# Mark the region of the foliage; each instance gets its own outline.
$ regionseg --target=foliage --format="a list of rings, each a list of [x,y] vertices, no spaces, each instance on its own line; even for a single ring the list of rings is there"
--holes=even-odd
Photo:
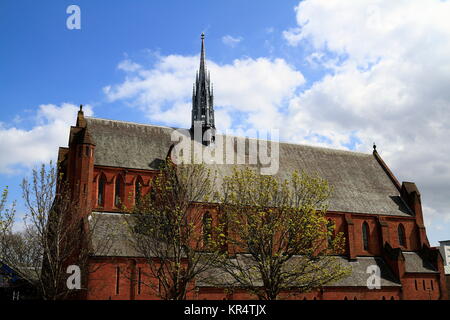
[[[147,283],[162,299],[184,300],[188,291],[192,289],[189,284],[196,276],[206,270],[217,261],[220,255],[220,243],[214,235],[219,233],[218,226],[213,226],[212,219],[204,219],[205,210],[197,203],[210,200],[214,189],[215,177],[202,164],[175,165],[168,159],[151,182],[149,194],[138,202],[128,222],[132,232],[134,248],[148,261],[150,276],[158,281],[159,285],[152,283]]]
[[[221,192],[217,196],[221,214],[227,229],[226,240],[229,254],[233,259],[224,254],[218,267],[233,280],[234,284],[249,291],[262,299],[277,299],[282,291],[297,293],[310,291],[325,284],[339,279],[347,274],[348,270],[342,267],[335,256],[342,251],[345,242],[342,233],[335,234],[334,225],[326,219],[327,201],[331,190],[326,180],[316,176],[295,172],[288,179],[280,180],[273,176],[260,175],[248,168],[241,170],[234,169],[232,175],[224,178]]]

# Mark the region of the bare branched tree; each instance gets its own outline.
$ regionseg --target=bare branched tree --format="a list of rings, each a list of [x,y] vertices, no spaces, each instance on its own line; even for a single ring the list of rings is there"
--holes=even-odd
[[[8,187],[5,187],[2,192],[0,200],[0,238],[1,236],[0,243],[0,257],[3,256],[3,252],[5,252],[8,248],[6,245],[6,241],[4,238],[9,236],[12,232],[12,228],[15,220],[16,206],[15,202],[8,204],[8,194],[9,192]]]
[[[15,210],[16,204],[14,201],[12,204],[8,205],[8,196],[9,192],[8,187],[5,187],[2,192],[2,194],[0,200],[0,230],[11,230],[14,220],[16,209]]]
[[[15,243],[19,241],[18,237],[14,237],[13,231],[14,221],[15,223],[16,206],[15,202],[8,204],[8,194],[9,192],[8,187],[4,187],[0,200],[0,262],[6,263],[5,258],[6,257],[11,255],[11,248],[13,248]]]
[[[87,275],[92,271],[89,262],[89,258],[92,254],[92,237],[95,231],[95,227],[88,218],[80,213],[80,208],[68,183],[58,175],[56,167],[50,162],[48,166],[42,165],[39,170],[35,169],[32,171],[31,180],[25,178],[21,185],[26,212],[24,230],[15,233],[11,230],[15,219],[10,215],[3,215],[9,218],[8,222],[1,230],[0,238],[2,251],[0,258],[12,268],[21,272],[28,279],[33,281],[41,298],[49,300],[65,299],[71,297],[80,297],[81,290],[74,291],[66,285],[69,275],[66,268],[70,265],[75,265],[80,268],[82,289],[86,289],[86,283]],[[105,251],[110,245],[109,238],[97,240],[97,250]],[[104,245],[99,245],[100,241]]]
[[[330,194],[330,188],[326,180],[304,173],[294,172],[288,179],[281,181],[274,176],[260,175],[250,169],[235,170],[232,175],[225,177],[218,199],[222,218],[226,220],[228,255],[224,255],[217,267],[230,279],[233,285],[247,290],[261,299],[271,300],[277,299],[282,292],[300,293],[310,291],[330,282],[340,279],[348,273],[348,269],[341,266],[334,255],[341,253],[344,243],[343,233],[334,234],[334,225],[326,219],[327,201]]]
[[[163,299],[184,300],[188,292],[193,288],[190,284],[197,275],[205,271],[218,261],[221,254],[218,249],[220,245],[220,226],[214,224],[211,216],[205,213],[205,208],[197,204],[200,202],[209,201],[213,195],[215,179],[211,172],[202,165],[175,165],[168,159],[151,183],[151,190],[135,207],[129,221],[133,236],[133,245],[138,253],[145,258],[149,267],[149,276],[156,280],[158,284],[147,284],[154,290],[155,294]]]

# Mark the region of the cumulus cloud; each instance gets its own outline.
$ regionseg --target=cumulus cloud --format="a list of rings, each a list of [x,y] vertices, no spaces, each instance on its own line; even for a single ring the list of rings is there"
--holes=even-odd
[[[235,47],[238,44],[243,40],[242,37],[234,37],[230,35],[226,35],[222,37],[222,42],[226,45],[231,47]]]
[[[0,144],[1,148],[0,157],[0,173],[12,173],[17,170],[18,166],[31,167],[39,163],[55,160],[57,156],[58,146],[67,146],[70,125],[74,125],[77,113],[79,107],[69,103],[64,103],[59,106],[52,104],[45,104],[38,106],[34,121],[34,126],[28,130],[15,127],[8,127],[4,124],[0,122]],[[85,115],[92,115],[92,108],[86,105],[84,108]]]
[[[346,1],[318,0],[311,1],[307,0],[299,3],[296,9],[297,26],[283,32],[286,41],[293,46],[301,46],[305,44],[313,48],[310,58],[313,63],[333,71],[290,101],[288,120],[292,120],[288,131],[293,139],[304,139],[308,136],[318,137],[321,144],[347,148],[352,143],[357,150],[369,151],[372,141],[376,142],[382,155],[400,179],[415,181],[422,192],[425,212],[434,222],[440,216],[442,221],[450,219],[450,145],[447,140],[450,135],[450,22],[450,2],[434,0],[426,1],[415,0],[377,1],[350,0]]]
[[[254,129],[267,129],[280,122],[287,101],[294,96],[296,88],[303,84],[305,80],[301,72],[296,70],[282,59],[273,59],[261,58],[255,59],[246,58],[234,60],[231,64],[218,64],[208,59],[207,64],[215,90],[214,95],[218,130],[223,130],[244,125],[249,126]],[[122,83],[105,87],[104,92],[110,101],[121,100],[144,111],[150,120],[169,125],[185,127],[190,127],[191,98],[192,88],[199,62],[199,56],[187,56],[171,55],[159,57],[157,62],[151,67],[134,71],[127,71],[125,79]]]

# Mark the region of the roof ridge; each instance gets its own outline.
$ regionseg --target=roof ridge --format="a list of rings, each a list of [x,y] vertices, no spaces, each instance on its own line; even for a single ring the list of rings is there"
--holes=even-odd
[[[98,120],[105,121],[121,123],[134,125],[150,127],[158,127],[168,129],[181,129],[181,128],[165,126],[152,124],[148,124],[133,122],[129,121],[117,120],[102,118],[87,116],[84,117],[87,119],[94,120]]]
[[[371,153],[366,153],[358,151],[349,150],[333,148],[313,145],[286,141],[278,141],[278,142],[271,140],[259,138],[239,136],[237,135],[227,135],[222,133],[218,133],[215,135],[219,135],[225,137],[229,137],[247,139],[262,141],[268,141],[286,145],[302,146],[315,149],[328,150],[336,151],[337,152],[348,153],[363,156],[371,156]],[[108,119],[87,116],[84,118],[88,119],[99,120],[120,123],[133,125],[140,126],[151,127],[155,127],[167,129],[171,129],[175,130],[179,129],[190,130],[186,128],[182,128],[166,126],[151,124],[146,124],[128,121]]]
[[[374,157],[383,170],[397,189],[400,193],[402,187],[400,183],[397,178],[384,161],[376,150],[375,148],[372,154],[373,154]]]

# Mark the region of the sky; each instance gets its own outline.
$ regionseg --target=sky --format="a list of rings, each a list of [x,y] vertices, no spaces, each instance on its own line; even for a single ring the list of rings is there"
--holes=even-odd
[[[289,0],[145,1],[77,0],[65,1],[1,0],[0,5],[0,189],[9,185],[11,201],[17,199],[20,218],[24,213],[19,184],[36,166],[56,159],[58,146],[67,146],[70,125],[74,125],[79,104],[84,104],[85,114],[103,118],[189,128],[192,87],[198,66],[201,32],[205,33],[207,64],[214,87],[216,122],[219,131],[243,135],[259,130],[280,129],[280,140],[369,153],[375,141],[379,153],[400,181],[414,181],[420,190],[428,236],[433,246],[450,237],[450,59],[450,2],[435,0]],[[67,24],[74,12],[66,10],[72,4],[80,8],[80,29],[68,29]]]

